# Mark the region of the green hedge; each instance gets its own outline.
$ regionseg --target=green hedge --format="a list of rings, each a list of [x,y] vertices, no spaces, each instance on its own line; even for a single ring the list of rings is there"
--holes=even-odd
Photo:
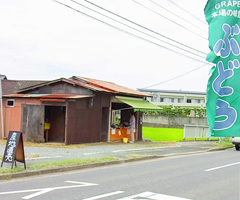
[[[202,117],[206,116],[206,109],[204,108],[188,108],[168,106],[158,106],[162,109],[155,111],[145,111],[144,114],[149,115],[162,115],[181,116],[185,116],[185,117],[190,115],[192,111],[194,112],[196,117]]]

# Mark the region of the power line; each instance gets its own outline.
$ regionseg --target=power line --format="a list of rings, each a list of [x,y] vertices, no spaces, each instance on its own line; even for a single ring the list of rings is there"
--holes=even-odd
[[[202,38],[203,39],[208,40],[208,39],[200,35],[189,29],[184,26],[183,26],[180,24],[168,18],[163,15],[162,15],[159,13],[149,8],[138,2],[134,0],[131,0],[134,2],[147,9],[148,10],[149,10],[158,15],[168,20],[184,29],[185,29],[198,36]]]
[[[205,32],[208,32],[206,30],[201,28],[197,26],[193,23],[176,14],[173,12],[160,5],[161,4],[154,2],[156,1],[150,0],[149,1],[158,6],[167,11],[173,15],[181,19],[186,22],[199,29]]]
[[[207,25],[207,23],[198,18],[188,11],[181,7],[176,3],[172,0],[168,0],[168,1],[177,7],[190,15],[196,19],[201,22],[205,25]]]
[[[155,45],[161,47],[170,51],[174,52],[183,56],[199,62],[206,64],[209,64],[205,61],[199,60],[183,54],[169,48],[163,46],[157,43],[156,43],[144,38],[132,33],[126,31],[113,25],[96,18],[90,15],[85,13],[70,6],[56,0],[53,0],[53,1],[58,3],[71,9],[82,14],[91,18],[102,23],[111,27],[115,29],[123,32],[127,34],[142,40],[146,41]]]
[[[140,39],[144,40],[161,47],[174,52],[189,58],[197,61],[200,62],[204,63],[204,65],[200,67],[194,69],[190,71],[178,76],[168,80],[146,87],[147,88],[155,86],[178,78],[190,73],[199,69],[211,63],[204,62],[200,60],[196,59],[193,58],[180,53],[168,48],[151,41],[136,35],[132,33],[126,31],[110,24],[94,17],[78,10],[74,8],[62,3],[58,1],[54,0],[56,2],[67,7],[76,11],[91,18],[103,23],[104,24],[112,27],[118,30],[126,33]],[[75,2],[73,0],[71,1]],[[88,0],[84,0],[86,1]],[[86,8],[88,8],[87,6]]]
[[[107,16],[99,12],[88,7],[73,0],[69,0],[81,6],[97,13],[103,16],[112,20],[130,28],[141,33],[151,37],[155,39],[156,39],[168,44],[169,45],[174,46],[176,48],[181,49],[181,50],[194,55],[205,59],[205,57],[203,57],[190,51],[186,50],[182,48],[169,43],[153,36],[139,30],[125,24]],[[89,1],[85,0],[87,2],[110,13],[122,18],[123,19],[135,24],[138,25],[138,24],[135,23],[114,13],[103,8]],[[147,28],[140,25],[138,26],[140,26],[145,29],[149,30],[151,29],[147,29]],[[206,54],[202,52],[200,53],[203,53],[206,57]],[[194,50],[196,49],[191,48]],[[197,49],[196,51],[198,51]]]
[[[121,16],[106,9],[102,7],[87,0],[83,0],[99,8],[112,14],[129,22],[144,29],[156,34],[167,39],[183,46],[193,50],[200,53],[204,54],[206,57],[206,53],[203,52],[193,48],[177,41],[170,38],[157,32],[150,29],[146,27],[136,23],[128,19]],[[75,0],[74,2],[76,3]],[[165,40],[164,42],[166,43]],[[74,0],[70,0],[72,1]]]
[[[186,75],[193,72],[194,71],[195,71],[211,63],[206,63],[208,64],[205,64],[199,67],[185,73],[175,77],[167,80],[153,85],[143,88],[141,89],[146,89],[152,87],[165,83],[176,79]]]

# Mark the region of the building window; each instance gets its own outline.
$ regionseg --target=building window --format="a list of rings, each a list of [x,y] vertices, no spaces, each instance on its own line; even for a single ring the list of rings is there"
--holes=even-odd
[[[152,102],[157,102],[157,96],[153,96],[155,97],[152,97]]]
[[[196,99],[195,102],[196,103],[201,103],[201,100],[200,99]]]
[[[169,101],[170,103],[174,103],[174,98],[169,98]]]
[[[191,103],[191,99],[187,99],[187,103]]]
[[[160,98],[160,102],[164,102],[164,98]]]
[[[178,98],[178,103],[183,103],[183,101],[184,99],[182,98]]]
[[[8,101],[7,99],[7,107],[14,107],[14,100],[9,99]]]

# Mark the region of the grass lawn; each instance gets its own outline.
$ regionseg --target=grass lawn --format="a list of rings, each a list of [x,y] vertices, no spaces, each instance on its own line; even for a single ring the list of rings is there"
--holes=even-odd
[[[149,138],[153,141],[162,141],[177,142],[183,140],[183,135],[184,129],[170,128],[156,128],[144,127],[142,128],[143,132],[143,137],[145,138]],[[199,138],[196,140],[208,140],[208,138]],[[187,138],[184,140],[195,140],[195,138]],[[218,138],[211,138],[211,140],[218,140]]]
[[[142,130],[144,139],[145,138],[149,138],[153,141],[170,141],[177,142],[181,140],[183,140],[183,129],[171,128],[157,128],[143,127]]]

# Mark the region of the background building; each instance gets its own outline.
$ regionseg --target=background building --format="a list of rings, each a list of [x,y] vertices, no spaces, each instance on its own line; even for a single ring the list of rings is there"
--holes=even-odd
[[[148,93],[152,95],[152,97],[148,97],[147,100],[156,105],[161,106],[168,106],[172,105],[173,107],[177,106],[181,107],[196,108],[205,108],[206,106],[206,92],[183,91],[179,90],[180,91],[174,90],[168,90],[148,89],[138,89],[138,91]]]

